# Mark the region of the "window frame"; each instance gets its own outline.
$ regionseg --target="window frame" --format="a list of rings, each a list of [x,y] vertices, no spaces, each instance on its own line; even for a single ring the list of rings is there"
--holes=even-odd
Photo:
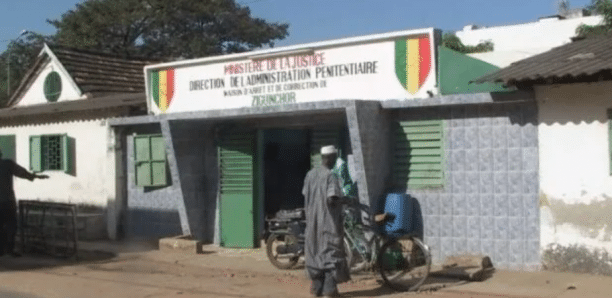
[[[71,142],[70,137],[66,134],[44,134],[40,135],[30,135],[30,142],[29,150],[30,156],[30,170],[35,173],[49,171],[57,172],[58,171],[64,172],[68,174],[72,172],[72,161],[74,158],[74,153],[71,149]],[[52,169],[48,168],[48,161],[49,157],[45,156],[45,152],[43,150],[43,144],[45,139],[51,138],[52,137],[59,137],[60,147],[59,153],[61,160],[59,169]],[[38,152],[34,151],[38,150]]]
[[[56,71],[51,71],[46,75],[43,85],[43,93],[47,101],[53,103],[58,101],[61,96],[63,86],[62,81],[61,75]]]
[[[133,136],[133,156],[134,178],[134,185],[141,187],[161,187],[168,186],[169,184],[167,164],[167,152],[162,134],[139,134]],[[139,146],[139,140],[143,139],[147,139],[148,149],[147,156],[140,155]],[[160,138],[162,143],[163,154],[160,152],[154,153],[153,138]],[[148,172],[148,181],[141,181],[140,177],[141,171]],[[140,167],[145,164],[148,165],[148,169]],[[156,169],[161,172],[156,172]],[[159,144],[157,147],[160,148]]]

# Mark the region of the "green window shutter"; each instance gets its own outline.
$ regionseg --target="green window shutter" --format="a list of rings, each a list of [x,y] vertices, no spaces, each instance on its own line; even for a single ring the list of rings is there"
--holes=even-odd
[[[42,137],[40,136],[31,136],[30,139],[30,170],[34,172],[41,172],[42,170]]]
[[[167,185],[166,160],[166,152],[164,138],[160,135],[150,137],[151,159],[151,184],[154,186],[162,186]]]
[[[61,137],[61,141],[62,151],[61,149],[62,157],[61,159],[62,163],[62,170],[67,174],[71,174],[75,171],[73,171],[74,163],[74,156],[75,152],[73,152],[71,144],[72,140],[68,135],[62,135]]]
[[[417,188],[432,187],[440,187],[444,185],[444,128],[442,120],[428,120],[426,121],[402,121],[396,126],[395,137],[393,173],[395,185],[399,187]]]
[[[165,143],[162,135],[139,135],[134,137],[134,152],[135,156],[134,160],[135,164],[135,181],[137,186],[163,186],[167,185],[166,156]]]
[[[2,135],[4,136],[0,136],[0,150],[2,153],[2,158],[5,159],[9,159],[15,161],[16,161],[15,150],[15,135]]]
[[[152,184],[150,156],[150,140],[148,135],[144,136],[134,136],[134,152],[135,156],[134,160],[135,164],[135,184],[138,186],[149,186]]]

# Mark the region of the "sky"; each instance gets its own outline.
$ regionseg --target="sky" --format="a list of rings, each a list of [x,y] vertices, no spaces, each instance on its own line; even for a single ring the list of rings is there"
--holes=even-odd
[[[289,23],[289,35],[286,39],[276,42],[276,46],[283,46],[348,37],[404,30],[433,27],[448,31],[461,30],[465,25],[472,24],[483,26],[494,26],[515,24],[535,21],[540,17],[556,14],[557,0],[400,0],[236,0],[240,3],[250,7],[252,15],[273,22]],[[55,28],[47,23],[46,19],[59,19],[63,13],[75,7],[79,0],[0,0],[2,4],[0,11],[0,52],[5,50],[8,41],[17,37],[24,30],[32,31],[44,34],[54,34]],[[572,8],[584,7],[592,0],[571,0],[570,4]]]

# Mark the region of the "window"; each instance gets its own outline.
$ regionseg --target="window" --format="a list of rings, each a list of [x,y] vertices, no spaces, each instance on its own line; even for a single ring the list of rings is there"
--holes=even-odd
[[[70,174],[74,172],[72,167],[74,154],[73,145],[73,140],[65,134],[61,135],[48,135],[30,136],[30,169],[34,172],[40,172],[49,170],[56,171],[63,171]]]
[[[61,94],[62,88],[61,77],[57,72],[53,71],[46,76],[44,83],[44,94],[46,99],[50,102],[56,102],[59,98]]]
[[[138,135],[134,137],[134,153],[135,175],[135,184],[138,186],[164,186],[168,185],[168,180],[166,168],[166,155],[164,139],[161,134],[157,134],[153,135]]]
[[[15,161],[15,136],[13,135],[0,135],[0,150],[2,153],[2,159],[9,159]]]
[[[444,185],[444,128],[442,120],[430,120],[426,121],[400,121],[396,127],[394,136],[395,140],[393,171],[394,181],[397,187],[419,188],[432,187],[440,187]]]

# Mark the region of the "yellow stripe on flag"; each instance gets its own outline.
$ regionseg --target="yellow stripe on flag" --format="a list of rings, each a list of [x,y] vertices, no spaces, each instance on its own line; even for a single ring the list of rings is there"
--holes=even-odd
[[[162,111],[166,110],[168,106],[167,91],[167,71],[160,71],[159,74],[159,106]]]
[[[419,51],[419,38],[413,39],[407,39],[407,62],[406,66],[407,76],[406,87],[408,91],[412,94],[416,93],[419,88],[419,61],[420,54]]]

